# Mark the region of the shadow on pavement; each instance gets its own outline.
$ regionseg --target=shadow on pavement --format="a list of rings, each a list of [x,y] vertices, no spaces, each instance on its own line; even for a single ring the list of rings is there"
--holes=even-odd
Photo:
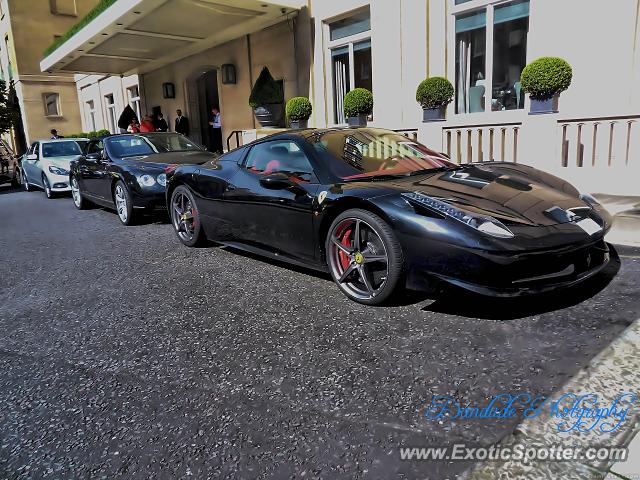
[[[609,245],[611,258],[609,264],[600,272],[593,277],[571,287],[543,294],[534,295],[515,298],[496,298],[479,295],[459,289],[447,288],[448,292],[441,293],[433,303],[423,308],[424,311],[456,315],[471,318],[476,318],[492,320],[513,320],[563,309],[576,305],[594,296],[604,289],[616,276],[620,268],[620,259],[616,250],[613,246]]]

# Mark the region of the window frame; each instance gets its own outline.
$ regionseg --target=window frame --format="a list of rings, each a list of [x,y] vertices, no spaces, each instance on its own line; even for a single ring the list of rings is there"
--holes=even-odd
[[[492,100],[493,76],[494,30],[495,8],[514,2],[516,0],[470,0],[456,5],[454,0],[447,0],[450,14],[447,20],[448,24],[447,43],[448,47],[447,74],[449,79],[453,79],[454,90],[458,88],[455,81],[456,75],[456,17],[462,14],[471,13],[483,10],[486,12],[485,39],[485,82],[489,87],[489,92],[485,91],[484,106],[484,112],[472,112],[455,113],[455,100],[450,103],[447,113],[456,118],[465,118],[469,115],[479,116],[500,114],[506,116],[515,116],[519,117],[530,108],[528,95],[524,95],[523,107],[519,109],[492,111],[491,104]],[[525,65],[531,62],[531,49],[527,47]],[[529,0],[531,9],[535,2]],[[531,18],[531,12],[528,17]]]
[[[109,130],[111,134],[115,134],[119,133],[118,118],[116,108],[116,101],[114,93],[109,93],[103,96],[105,103],[105,113],[106,113]],[[111,103],[107,100],[110,98],[114,101]]]
[[[140,121],[141,117],[141,101],[139,85],[135,84],[137,85],[132,85],[126,88],[127,93],[127,97],[128,103],[134,111],[139,121]],[[133,88],[137,90],[137,96],[134,96],[132,93]]]
[[[243,171],[252,175],[259,179],[262,175],[259,173],[251,170],[246,166],[252,151],[257,147],[269,144],[286,142],[295,144],[305,156],[311,168],[311,177],[307,185],[318,184],[320,183],[314,163],[306,148],[299,142],[293,139],[288,139],[271,139],[254,144],[244,152],[242,160],[239,164],[240,167]],[[275,173],[286,173],[284,172],[272,172]]]
[[[335,49],[343,47],[347,47],[349,51],[349,81],[351,89],[355,88],[354,44],[366,41],[371,43],[371,52],[373,52],[373,30],[372,26],[366,31],[344,37],[334,40],[330,40],[330,28],[332,23],[348,18],[366,10],[371,14],[369,5],[323,20],[323,37],[325,40],[325,63],[328,67],[325,73],[325,81],[328,86],[327,118],[329,127],[342,126],[346,126],[348,122],[338,123],[334,110],[335,95],[333,77],[333,64],[331,52]],[[372,84],[372,92],[374,88],[373,65],[373,58],[372,60],[372,76],[371,80]]]
[[[60,95],[58,92],[43,92],[42,97],[44,109],[44,116],[48,118],[56,118],[62,116],[61,108]],[[52,95],[55,96],[55,100],[56,114],[49,114],[47,98]]]

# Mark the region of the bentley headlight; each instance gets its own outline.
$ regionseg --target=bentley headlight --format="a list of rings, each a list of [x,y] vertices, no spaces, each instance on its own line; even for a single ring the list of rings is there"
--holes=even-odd
[[[166,186],[166,175],[167,174],[163,173],[159,175],[158,176],[156,180],[159,185],[163,186]]]
[[[591,195],[589,194],[580,194],[579,197],[580,199],[592,207],[601,206],[600,202]]]
[[[138,182],[141,187],[149,187],[153,186],[156,182],[155,178],[151,175],[147,174],[143,174],[136,177]]]
[[[70,173],[65,169],[52,165],[48,168],[51,173],[57,175],[67,175]]]
[[[402,196],[410,202],[416,203],[431,210],[461,222],[479,231],[491,236],[502,238],[513,238],[514,234],[501,222],[493,217],[487,216],[475,215],[461,210],[446,202],[431,197],[419,192],[402,193]]]

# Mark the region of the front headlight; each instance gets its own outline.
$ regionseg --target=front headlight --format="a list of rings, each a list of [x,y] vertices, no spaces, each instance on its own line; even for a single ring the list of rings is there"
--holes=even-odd
[[[163,173],[159,175],[158,174],[157,180],[156,178],[158,184],[159,184],[162,186],[166,186],[166,175],[167,174]]]
[[[600,206],[601,205],[599,201],[591,195],[589,194],[580,194],[579,197],[581,200],[588,204],[592,207]]]
[[[461,222],[479,231],[491,236],[502,238],[513,238],[515,235],[503,224],[498,220],[492,217],[471,214],[463,211],[443,201],[428,196],[420,192],[410,192],[401,194],[410,202],[414,202],[433,211]]]
[[[149,187],[153,186],[156,182],[155,178],[151,175],[147,174],[143,174],[136,177],[138,182],[141,187]]]
[[[70,173],[65,169],[52,165],[48,168],[51,173],[57,175],[67,175]]]

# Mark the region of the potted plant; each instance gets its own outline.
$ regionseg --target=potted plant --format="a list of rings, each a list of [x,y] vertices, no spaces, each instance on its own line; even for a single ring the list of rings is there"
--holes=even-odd
[[[367,116],[371,114],[373,107],[373,96],[371,92],[364,88],[355,88],[346,94],[344,101],[344,112],[348,119],[348,125],[352,127],[366,126],[367,122]]]
[[[298,96],[300,97],[294,97],[287,101],[286,106],[286,117],[289,119],[291,127],[295,129],[307,128],[307,123],[312,111],[312,106],[308,98]]]
[[[284,95],[280,84],[274,80],[267,67],[264,66],[252,89],[249,99],[249,104],[254,110],[255,117],[262,127],[275,127],[282,126]]]
[[[423,109],[423,122],[440,121],[445,121],[446,106],[452,101],[454,94],[454,90],[453,86],[446,78],[440,77],[432,77],[426,79],[419,84],[416,91],[416,99]]]
[[[530,95],[531,103],[530,114],[535,114],[554,113],[558,112],[558,104],[559,94],[570,86],[572,79],[572,69],[568,62],[558,57],[542,57],[527,65],[524,69],[521,75],[521,88]]]

